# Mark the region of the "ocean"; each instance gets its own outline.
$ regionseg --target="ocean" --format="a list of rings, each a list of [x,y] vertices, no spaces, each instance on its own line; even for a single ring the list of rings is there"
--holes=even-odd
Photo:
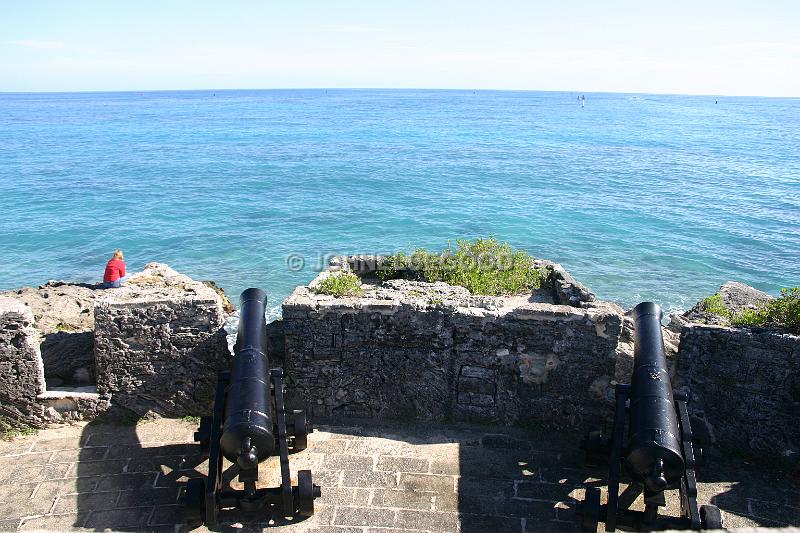
[[[197,279],[213,279],[235,299],[248,286],[267,290],[271,316],[278,316],[281,301],[299,284],[306,284],[331,254],[385,253],[422,247],[437,251],[456,239],[493,235],[533,254],[562,264],[600,297],[629,307],[643,300],[655,300],[670,310],[686,309],[728,280],[739,280],[776,295],[781,287],[800,286],[800,98],[774,98],[585,93],[585,108],[572,92],[406,90],[243,90],[169,92],[0,94],[0,289],[42,284],[49,279],[97,282],[114,248],[123,248],[130,271],[157,260]]]

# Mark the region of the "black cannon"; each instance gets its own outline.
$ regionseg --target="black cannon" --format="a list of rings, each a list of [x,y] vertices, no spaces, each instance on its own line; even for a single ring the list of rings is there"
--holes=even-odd
[[[213,416],[202,418],[195,439],[209,460],[208,477],[191,479],[187,482],[185,494],[185,514],[188,522],[201,522],[214,527],[218,522],[220,510],[234,508],[247,512],[268,513],[284,517],[308,517],[314,514],[314,499],[321,495],[320,487],[313,484],[310,470],[298,470],[296,487],[291,484],[288,454],[306,449],[308,433],[312,431],[303,411],[286,412],[284,404],[284,385],[282,368],[270,368],[267,350],[265,310],[266,294],[259,289],[249,288],[242,293],[239,325],[231,372],[221,372],[218,376]],[[259,464],[277,451],[280,463],[281,485],[273,488],[257,488]],[[230,482],[237,474],[244,490],[232,489]],[[232,464],[223,470],[225,459]]]
[[[583,530],[595,532],[600,521],[604,522],[606,531],[615,531],[617,526],[644,531],[663,529],[714,529],[723,527],[720,512],[715,505],[703,505],[698,510],[695,465],[702,451],[694,438],[687,409],[688,395],[673,391],[667,369],[661,329],[662,312],[660,306],[651,302],[642,302],[633,309],[635,330],[634,366],[630,385],[618,384],[615,389],[616,402],[612,433],[609,439],[599,431],[591,431],[582,444],[586,452],[586,463],[596,465],[606,460],[610,461],[607,504],[602,504],[600,487],[587,487],[584,500],[580,506]],[[660,516],[657,509],[666,505],[664,490],[679,489],[681,517]],[[618,493],[623,467],[631,481],[623,493]],[[639,511],[628,508],[643,492],[645,511]],[[627,439],[625,433],[626,417],[628,421]]]

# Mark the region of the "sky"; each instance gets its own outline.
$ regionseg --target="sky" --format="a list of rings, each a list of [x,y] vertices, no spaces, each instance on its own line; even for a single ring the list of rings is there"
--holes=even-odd
[[[632,1],[596,0],[526,1],[412,0],[390,1],[228,1],[140,0],[133,2],[27,0],[23,2],[4,2],[0,11],[0,91],[89,91],[289,88],[442,88],[781,96],[800,97],[800,1]]]

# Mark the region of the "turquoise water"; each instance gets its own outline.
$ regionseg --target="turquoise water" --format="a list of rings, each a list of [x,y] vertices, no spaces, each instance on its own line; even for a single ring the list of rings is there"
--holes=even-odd
[[[234,296],[249,285],[266,288],[273,311],[295,285],[309,282],[321,257],[336,253],[384,253],[419,245],[438,250],[450,239],[491,234],[539,256],[560,262],[601,297],[629,306],[648,298],[672,308],[687,307],[731,278],[771,292],[800,281],[800,99],[737,98],[587,93],[583,109],[574,93],[381,90],[246,91],[48,94],[0,94],[0,289],[41,283],[48,279],[97,281],[112,250],[122,248],[133,271],[152,261],[164,262],[198,279],[213,279]],[[285,264],[290,253],[305,257],[305,268],[295,272]]]

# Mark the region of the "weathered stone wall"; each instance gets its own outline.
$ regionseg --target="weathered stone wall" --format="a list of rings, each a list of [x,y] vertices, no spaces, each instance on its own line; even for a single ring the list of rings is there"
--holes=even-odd
[[[443,284],[396,280],[366,286],[361,298],[337,298],[316,294],[307,287],[298,287],[283,305],[286,363],[290,399],[297,405],[304,403],[314,416],[405,417],[434,420],[450,419],[508,423],[540,423],[559,426],[583,426],[610,413],[606,398],[614,373],[616,349],[622,323],[622,309],[612,304],[597,302],[587,289],[567,282],[572,279],[565,273],[548,289],[557,292],[508,297],[471,296],[466,289]],[[556,305],[561,301],[569,301],[574,305]]]
[[[51,281],[39,287],[27,287],[0,293],[23,303],[30,308],[34,318],[34,325],[41,342],[40,346],[47,387],[82,387],[94,385],[95,379],[94,373],[93,334],[94,327],[92,310],[96,295],[104,292],[91,285]]]
[[[37,395],[44,391],[45,386],[43,365],[39,347],[38,335],[33,327],[33,315],[30,309],[20,302],[7,297],[0,296],[0,414],[17,422],[21,422],[34,427],[42,427],[45,423],[44,409],[37,401]]]
[[[777,457],[789,457],[800,452],[800,337],[762,329],[732,328],[692,323],[685,323],[682,330],[677,365],[678,384],[691,390],[694,400],[689,407],[696,417],[704,419],[718,444]]]
[[[122,288],[108,291],[95,301],[95,354],[97,369],[97,388],[99,392],[112,394],[114,402],[143,415],[150,413],[178,416],[208,414],[212,409],[217,370],[228,365],[229,354],[223,326],[225,317],[222,299],[211,287],[176,272],[164,264],[150,263],[143,271],[132,276]]]

